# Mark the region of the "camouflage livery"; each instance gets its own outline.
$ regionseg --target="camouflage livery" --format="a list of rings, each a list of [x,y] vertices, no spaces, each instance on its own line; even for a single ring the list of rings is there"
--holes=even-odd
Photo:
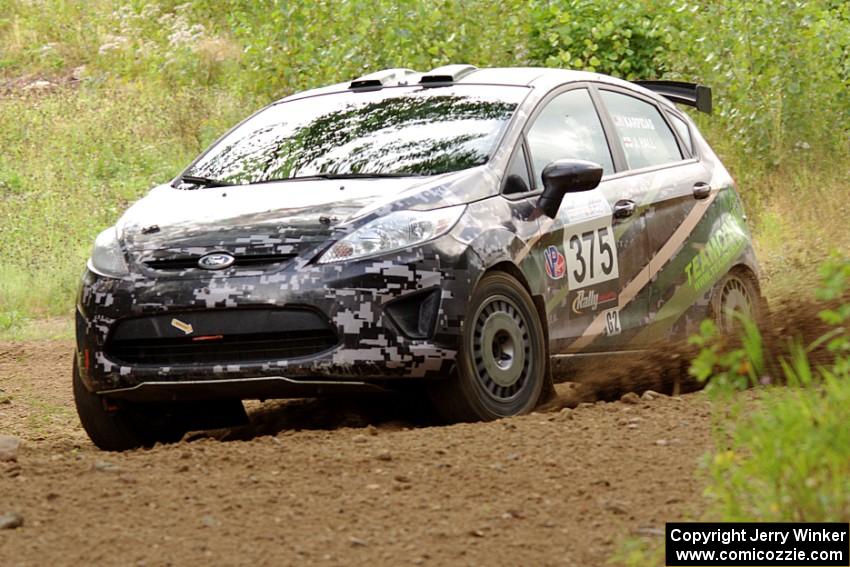
[[[133,399],[169,399],[203,397],[282,397],[356,386],[388,386],[400,380],[442,378],[452,375],[470,296],[484,274],[499,269],[519,279],[532,296],[546,330],[552,371],[559,373],[564,359],[636,350],[661,339],[684,338],[707,313],[712,286],[734,267],[758,275],[745,217],[731,178],[688,116],[664,98],[640,86],[597,74],[541,69],[482,69],[464,75],[456,84],[520,85],[528,89],[487,164],[458,172],[422,178],[288,181],[285,192],[274,184],[183,191],[170,185],[160,186],[128,210],[116,225],[130,274],[122,278],[103,277],[90,269],[84,274],[75,318],[81,380],[90,391]],[[525,194],[502,194],[512,156],[551,94],[573,88],[589,89],[599,107],[598,89],[609,88],[638,97],[687,124],[691,138],[681,160],[661,167],[628,170],[616,140],[610,140],[616,171],[590,192],[567,194],[555,219],[541,214],[539,179]],[[317,257],[345,235],[392,211],[426,211],[451,206],[466,207],[456,224],[444,235],[415,247],[338,263],[317,263]],[[253,359],[241,352],[205,345],[202,358],[176,358],[156,346],[159,340],[189,352],[202,342],[214,345],[234,329],[266,324],[277,333],[280,322],[275,312],[299,322],[306,350],[279,359],[263,350]],[[216,251],[235,257],[235,264],[217,271],[198,268],[197,259]],[[348,83],[288,97],[293,100],[349,89]],[[626,199],[636,210],[619,219],[613,212]],[[696,197],[695,186],[708,187]],[[145,344],[136,348],[134,336]],[[610,137],[609,116],[604,124]]]

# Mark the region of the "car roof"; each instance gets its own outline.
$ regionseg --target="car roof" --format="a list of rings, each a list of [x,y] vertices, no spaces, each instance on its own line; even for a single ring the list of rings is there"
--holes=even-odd
[[[470,65],[457,64],[439,67],[427,72],[419,72],[408,69],[390,69],[374,72],[359,78],[292,94],[277,101],[279,103],[326,94],[349,91],[360,80],[385,74],[380,80],[380,85],[368,88],[377,88],[420,84],[423,78],[448,79],[444,84],[469,84],[539,88],[547,91],[559,85],[574,82],[590,82],[605,83],[634,90],[652,98],[669,107],[675,108],[671,102],[648,89],[634,83],[603,74],[583,71],[540,67],[509,67],[477,68]]]

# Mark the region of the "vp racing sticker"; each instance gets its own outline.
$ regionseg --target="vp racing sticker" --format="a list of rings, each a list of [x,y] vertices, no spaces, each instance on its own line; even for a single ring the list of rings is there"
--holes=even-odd
[[[555,280],[562,279],[566,271],[566,262],[564,254],[562,254],[556,246],[550,244],[544,251],[544,259],[546,272],[549,278]]]

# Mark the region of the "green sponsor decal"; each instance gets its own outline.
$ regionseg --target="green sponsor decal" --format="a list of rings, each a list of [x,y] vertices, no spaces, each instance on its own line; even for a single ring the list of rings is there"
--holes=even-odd
[[[685,267],[689,287],[695,290],[700,290],[704,289],[713,283],[724,273],[728,266],[742,251],[746,245],[747,241],[746,235],[742,232],[739,224],[733,216],[729,215],[725,217],[721,225],[704,247]]]

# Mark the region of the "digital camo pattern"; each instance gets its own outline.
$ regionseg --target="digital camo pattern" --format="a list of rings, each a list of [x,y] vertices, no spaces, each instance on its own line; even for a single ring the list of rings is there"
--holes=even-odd
[[[638,349],[658,341],[685,337],[706,316],[712,285],[736,265],[758,274],[745,218],[731,178],[688,118],[661,100],[659,106],[687,121],[693,130],[694,158],[669,167],[607,178],[593,191],[567,195],[555,220],[542,215],[536,204],[539,192],[517,199],[499,195],[507,163],[538,103],[554,88],[571,81],[609,83],[623,88],[627,83],[592,74],[541,71],[528,79],[531,88],[489,164],[454,174],[425,178],[296,181],[252,187],[230,187],[183,191],[167,186],[158,187],[128,210],[118,224],[131,275],[122,279],[105,278],[87,270],[79,294],[77,321],[78,356],[83,380],[94,391],[126,389],[148,382],[177,382],[282,376],[302,380],[381,381],[410,378],[445,377],[451,373],[458,352],[468,300],[480,277],[492,268],[519,272],[538,306],[549,337],[550,356]],[[165,313],[178,317],[198,311],[306,307],[321,315],[338,337],[334,346],[307,357],[183,365],[128,364],[109,356],[106,348],[118,322]],[[426,210],[465,203],[467,209],[450,233],[415,248],[337,264],[318,264],[314,260],[341,236],[393,210]],[[435,289],[439,295],[436,322],[426,338],[410,338],[387,313],[388,303]],[[193,262],[206,253],[224,251],[236,257],[238,263],[220,271],[201,270]],[[612,209],[624,199],[635,202],[636,214],[615,220]],[[691,188],[700,181],[713,187],[709,197],[695,200]],[[164,336],[184,334],[178,327],[161,330]]]

